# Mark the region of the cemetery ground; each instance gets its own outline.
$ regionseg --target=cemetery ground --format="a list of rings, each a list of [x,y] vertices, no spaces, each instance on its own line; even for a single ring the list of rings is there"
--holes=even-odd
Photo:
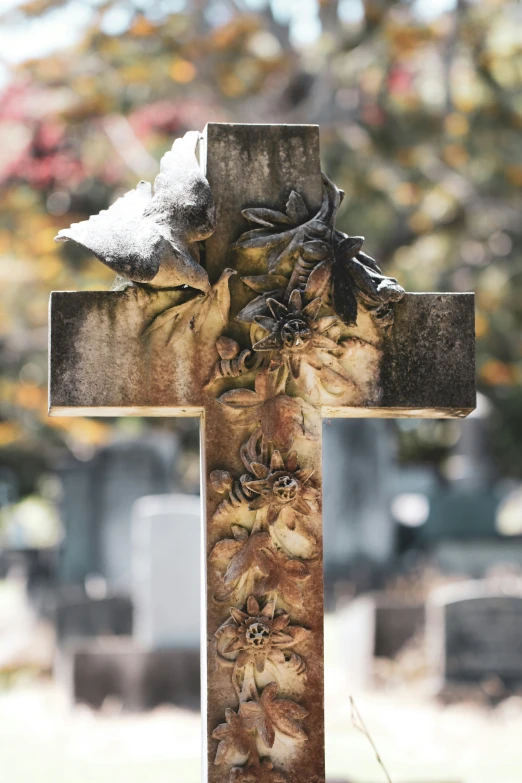
[[[327,780],[348,783],[385,783],[385,774],[378,763],[368,738],[354,726],[350,700],[351,694],[394,783],[519,783],[522,766],[522,697],[511,695],[495,704],[476,695],[450,704],[434,698],[432,684],[418,643],[410,645],[394,660],[374,659],[372,686],[352,688],[349,677],[358,651],[345,649],[340,614],[327,614],[325,625]],[[166,706],[141,714],[122,713],[116,701],[109,699],[99,713],[83,705],[71,707],[63,690],[50,679],[36,679],[20,674],[8,689],[5,683],[0,693],[0,736],[1,780],[18,783],[104,783],[124,781],[128,783],[198,783],[200,779],[200,718],[197,712]]]

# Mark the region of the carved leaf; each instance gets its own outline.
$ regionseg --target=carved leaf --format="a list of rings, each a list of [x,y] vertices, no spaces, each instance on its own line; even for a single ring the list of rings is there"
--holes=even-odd
[[[278,290],[266,292],[257,297],[247,304],[236,316],[236,320],[245,323],[253,323],[256,316],[264,315],[268,315],[267,298],[282,299],[284,294],[284,289],[278,289]]]
[[[313,269],[308,279],[305,289],[305,297],[308,302],[318,297],[323,297],[327,290],[330,282],[332,271],[332,265],[330,260],[324,260]]]
[[[217,302],[219,312],[222,320],[225,325],[228,323],[230,304],[229,278],[238,273],[234,269],[226,268],[222,273],[219,279],[212,289],[214,295]]]
[[[292,222],[289,217],[280,211],[263,208],[250,208],[248,209],[242,210],[242,214],[246,219],[267,227],[273,227],[277,224],[289,224]]]
[[[263,402],[263,398],[256,392],[248,389],[239,388],[237,389],[233,389],[221,395],[221,396],[216,400],[222,404],[235,409],[251,408],[261,404]]]
[[[306,733],[300,724],[309,714],[307,710],[293,701],[277,698],[278,685],[274,682],[268,684],[264,689],[259,702],[250,701],[241,705],[239,712],[246,728],[257,731],[263,742],[269,748],[273,747],[276,731],[298,741],[303,741],[307,739]]]
[[[219,765],[232,763],[237,760],[237,755],[244,756],[248,760],[254,751],[252,738],[248,732],[242,718],[231,709],[225,709],[225,723],[218,725],[212,734],[213,738],[219,740],[214,764]]]
[[[302,592],[299,584],[310,575],[307,566],[299,560],[288,558],[280,552],[266,550],[266,554],[269,565],[269,573],[258,582],[255,591],[257,596],[264,596],[276,589],[288,605],[298,606],[302,605]]]
[[[303,257],[307,260],[312,260],[321,261],[331,258],[332,252],[329,244],[321,240],[314,240],[303,243],[301,252]]]
[[[287,201],[286,208],[287,215],[294,224],[298,224],[307,221],[308,217],[308,211],[301,196],[296,191],[292,191]]]
[[[278,289],[282,289],[287,285],[287,280],[283,275],[269,274],[270,275],[247,276],[241,278],[242,282],[250,288],[258,293],[269,293]]]

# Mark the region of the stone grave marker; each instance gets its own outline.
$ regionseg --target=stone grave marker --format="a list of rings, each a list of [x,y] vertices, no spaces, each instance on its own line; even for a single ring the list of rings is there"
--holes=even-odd
[[[197,416],[202,418],[202,491],[206,507],[205,540],[206,627],[202,682],[208,761],[203,778],[211,783],[297,783],[324,782],[323,657],[323,596],[321,502],[321,421],[323,417],[466,416],[474,407],[474,307],[472,294],[408,294],[362,251],[362,238],[345,235],[334,227],[342,193],[321,172],[317,126],[208,124],[204,134],[188,133],[164,158],[153,189],[145,182],[98,216],[60,232],[59,238],[83,244],[121,276],[119,289],[105,292],[56,292],[51,298],[50,415]],[[185,591],[174,597],[172,612],[186,600]]]
[[[134,504],[132,527],[132,569],[133,575],[132,596],[135,609],[135,637],[138,642],[150,648],[178,647],[198,650],[200,645],[200,538],[201,502],[199,497],[179,494],[142,497]],[[184,596],[183,602],[177,600],[180,595]]]
[[[125,438],[102,447],[90,461],[70,460],[63,466],[60,474],[63,490],[61,514],[66,530],[66,536],[61,548],[59,569],[61,582],[67,584],[83,584],[85,578],[92,574],[101,575],[107,582],[108,588],[129,592],[131,587],[131,520],[133,503],[142,496],[173,491],[176,481],[175,468],[180,446],[175,433],[155,433],[139,438]]]
[[[508,687],[522,684],[522,591],[519,580],[481,580],[436,588],[430,595],[427,605],[427,648],[441,684],[477,684],[496,676]]]

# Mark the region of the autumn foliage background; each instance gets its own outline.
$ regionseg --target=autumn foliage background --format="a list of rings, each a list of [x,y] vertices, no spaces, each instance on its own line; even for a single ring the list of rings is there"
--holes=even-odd
[[[139,425],[92,419],[48,419],[46,411],[47,313],[49,291],[108,288],[112,272],[70,243],[55,245],[56,230],[106,207],[124,190],[156,175],[159,158],[177,136],[213,121],[320,123],[324,169],[346,193],[338,223],[343,232],[366,235],[366,249],[409,291],[476,291],[477,368],[479,388],[491,402],[493,449],[499,476],[522,479],[522,141],[522,11],[520,3],[504,0],[388,2],[384,0],[286,0],[202,1],[34,0],[3,12],[0,21],[5,31],[67,24],[72,6],[85,14],[85,24],[70,47],[7,67],[0,107],[1,406],[0,465],[17,477],[21,496],[41,491],[41,478],[66,451],[87,457],[119,427]],[[430,461],[442,467],[453,437],[452,422],[425,421],[398,427],[401,459]]]

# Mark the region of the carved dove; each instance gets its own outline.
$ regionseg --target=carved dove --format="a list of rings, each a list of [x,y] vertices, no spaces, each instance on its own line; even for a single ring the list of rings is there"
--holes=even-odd
[[[90,251],[101,261],[120,275],[137,282],[147,283],[155,287],[167,288],[185,285],[205,291],[209,286],[208,274],[200,264],[198,242],[209,237],[216,228],[215,206],[208,182],[203,175],[196,159],[196,149],[201,134],[194,130],[174,142],[172,149],[163,156],[153,189],[149,182],[141,181],[135,189],[128,192],[107,209],[85,221],[74,223],[67,229],[60,230],[56,238],[57,242],[72,240]]]

